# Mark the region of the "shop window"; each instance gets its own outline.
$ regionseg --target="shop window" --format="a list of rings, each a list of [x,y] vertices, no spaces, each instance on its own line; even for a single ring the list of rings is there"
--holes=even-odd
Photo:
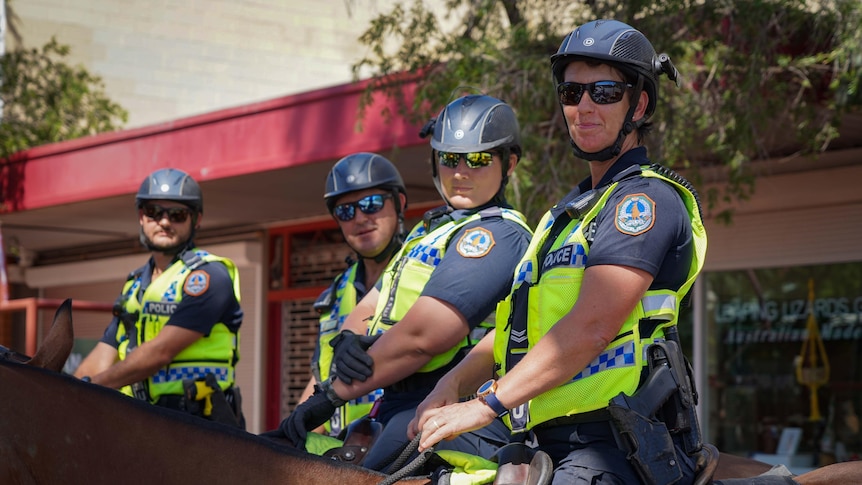
[[[709,414],[709,439],[723,451],[738,454],[776,454],[782,438],[801,432],[794,454],[802,458],[795,461],[803,466],[815,466],[859,458],[862,446],[858,415],[862,412],[862,263],[711,272],[706,274],[706,355],[709,389],[706,409]]]

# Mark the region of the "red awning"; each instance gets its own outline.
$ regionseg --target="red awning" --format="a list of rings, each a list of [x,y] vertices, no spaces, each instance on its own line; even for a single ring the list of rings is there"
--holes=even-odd
[[[293,167],[317,161],[340,158],[346,154],[359,151],[387,151],[393,148],[428,144],[417,136],[419,128],[398,117],[387,120],[381,113],[386,109],[392,113],[398,112],[395,103],[381,95],[376,96],[362,123],[362,132],[358,128],[357,115],[360,97],[368,81],[288,96],[145,127],[41,146],[15,154],[0,172],[1,196],[0,213],[10,213],[126,194],[135,192],[141,180],[153,170],[171,166],[181,168],[201,182]],[[407,84],[404,89],[408,99],[414,94],[415,84]]]

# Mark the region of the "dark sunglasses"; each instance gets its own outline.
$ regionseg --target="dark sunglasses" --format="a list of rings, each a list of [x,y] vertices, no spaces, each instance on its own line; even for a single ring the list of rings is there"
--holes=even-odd
[[[616,103],[622,100],[625,93],[625,89],[633,87],[631,84],[620,81],[613,81],[607,80],[583,84],[575,82],[565,82],[558,84],[557,89],[560,103],[564,105],[575,106],[579,104],[585,91],[589,93],[590,98],[597,104],[603,105]]]
[[[383,209],[386,199],[393,198],[393,194],[374,194],[362,198],[357,201],[353,202],[336,205],[333,209],[333,215],[342,221],[346,222],[352,220],[356,214],[355,209],[358,208],[363,214],[373,214],[378,212]]]
[[[143,214],[150,219],[157,221],[160,221],[166,214],[170,222],[175,223],[182,223],[186,221],[192,212],[187,208],[174,207],[168,208],[153,204],[147,204],[142,207]]]
[[[494,153],[490,152],[474,152],[466,153],[444,152],[440,151],[438,154],[438,160],[440,165],[453,169],[457,167],[461,158],[463,157],[467,166],[472,169],[489,166],[493,161],[493,157]]]

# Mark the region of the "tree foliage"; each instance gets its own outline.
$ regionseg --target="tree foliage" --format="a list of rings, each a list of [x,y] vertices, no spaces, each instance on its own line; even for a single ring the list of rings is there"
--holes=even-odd
[[[0,64],[2,71],[2,83],[0,93],[3,103],[3,116],[0,122],[0,158],[5,158],[18,151],[32,147],[118,129],[127,121],[128,114],[121,106],[113,102],[106,96],[102,79],[91,74],[82,67],[71,67],[63,61],[70,53],[70,46],[63,45],[53,39],[41,48],[26,49],[19,47],[3,55]]]
[[[585,163],[574,159],[553,89],[548,57],[556,51],[563,37],[578,25],[597,18],[614,18],[635,26],[650,39],[658,52],[668,52],[684,78],[680,89],[662,77],[654,130],[647,141],[652,159],[670,167],[683,170],[696,181],[706,168],[721,171],[725,188],[706,193],[707,207],[716,207],[716,202],[747,198],[753,189],[752,162],[771,157],[817,153],[826,149],[836,136],[842,115],[862,105],[862,36],[858,28],[862,15],[862,3],[857,0],[735,0],[713,1],[661,0],[598,0],[575,2],[563,0],[445,0],[444,4],[413,0],[375,18],[359,40],[369,48],[367,56],[353,65],[354,75],[370,74],[374,77],[365,95],[380,91],[399,98],[402,114],[417,123],[435,115],[448,101],[466,92],[464,86],[507,100],[518,112],[526,155],[512,183],[511,199],[533,220],[589,172]],[[405,100],[397,86],[407,79],[417,82],[416,99]]]

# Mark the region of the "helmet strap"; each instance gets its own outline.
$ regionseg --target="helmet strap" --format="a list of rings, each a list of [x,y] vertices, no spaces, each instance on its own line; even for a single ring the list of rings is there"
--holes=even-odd
[[[388,260],[393,254],[399,250],[403,243],[405,237],[404,228],[404,215],[402,211],[401,202],[399,195],[400,192],[396,189],[392,189],[393,199],[397,216],[397,228],[386,248],[380,253],[372,258],[377,263],[382,263]]]
[[[360,258],[365,259],[371,259],[377,263],[382,263],[388,260],[401,246],[401,242],[398,237],[394,237],[389,243],[384,250],[375,256],[368,258],[363,258],[361,255]]]
[[[436,150],[432,148],[431,153],[431,163],[432,179],[436,189],[441,197],[441,199],[445,202],[447,206],[451,206],[450,202],[446,197],[441,185],[440,180],[439,172],[437,164],[436,155]]]
[[[622,150],[622,144],[627,136],[646,121],[645,117],[641,118],[638,122],[633,122],[633,116],[637,106],[637,101],[643,88],[643,76],[638,73],[636,84],[633,91],[629,108],[624,122],[614,143],[604,149],[597,152],[585,152],[577,146],[573,139],[570,136],[570,141],[574,155],[588,161],[606,161],[618,156]]]
[[[503,147],[500,154],[501,160],[502,176],[499,189],[492,200],[498,204],[496,205],[506,205],[505,190],[507,186],[509,178],[508,174],[510,166],[510,156],[512,152],[511,148],[507,147]]]

